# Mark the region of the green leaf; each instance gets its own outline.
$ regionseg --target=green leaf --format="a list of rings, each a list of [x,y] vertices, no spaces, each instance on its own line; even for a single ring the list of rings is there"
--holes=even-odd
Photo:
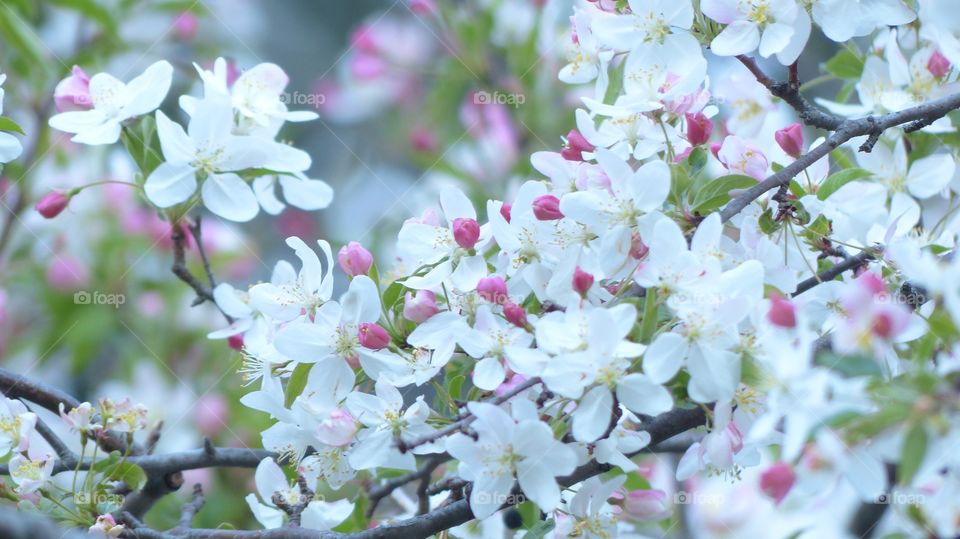
[[[13,132],[21,134],[25,134],[23,130],[16,122],[9,118],[4,116],[0,116],[0,131],[7,132]]]
[[[869,171],[859,168],[847,168],[831,175],[823,182],[817,190],[817,197],[821,200],[825,200],[831,195],[848,183],[855,180],[867,177],[873,175]]]
[[[847,377],[871,376],[882,374],[877,362],[871,357],[866,355],[841,355],[831,352],[825,352],[815,356],[815,363],[835,371]]]
[[[45,46],[35,32],[21,15],[8,5],[3,5],[0,9],[0,35],[26,62],[38,65],[46,65]]]
[[[742,175],[727,175],[716,179],[703,186],[696,195],[692,206],[694,211],[698,212],[702,215],[708,212],[721,207],[730,200],[729,191],[737,189],[745,189],[753,186],[757,184],[757,180],[751,177]]]
[[[113,451],[108,458],[96,462],[92,468],[94,472],[103,474],[105,480],[116,481],[121,481],[130,486],[132,490],[138,491],[144,486],[147,480],[146,474],[141,467],[131,462],[123,460],[120,456],[119,452]]]
[[[549,520],[539,522],[530,529],[523,537],[523,539],[542,539],[546,537],[548,533],[554,529],[555,525],[555,521],[552,519],[547,519]]]
[[[827,72],[839,78],[851,80],[859,79],[862,73],[864,66],[864,61],[847,49],[843,49],[826,62],[824,66]]]
[[[922,463],[927,448],[928,436],[924,425],[921,421],[911,427],[904,438],[901,453],[901,458],[898,470],[898,481],[903,485],[909,484],[913,477],[919,469]]]
[[[303,391],[307,383],[308,376],[313,365],[312,363],[299,363],[295,368],[288,382],[285,394],[285,405],[288,409],[293,402]]]

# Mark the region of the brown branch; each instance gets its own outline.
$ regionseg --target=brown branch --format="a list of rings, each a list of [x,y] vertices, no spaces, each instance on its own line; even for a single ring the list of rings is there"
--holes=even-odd
[[[799,283],[797,287],[791,296],[796,296],[805,292],[824,282],[831,281],[846,271],[857,268],[876,258],[878,253],[872,249],[867,249],[856,255],[848,258],[836,264],[832,267],[814,276]]]
[[[432,455],[420,469],[401,476],[389,479],[382,484],[368,489],[369,505],[367,512],[367,517],[372,516],[380,502],[395,490],[409,483],[419,480],[421,485],[418,489],[418,494],[422,491],[426,493],[430,478],[433,472],[440,466],[451,459],[450,454],[444,453],[437,455]]]
[[[211,289],[199,281],[190,271],[186,263],[186,236],[183,229],[183,225],[179,223],[174,223],[171,228],[171,239],[173,243],[174,257],[174,262],[171,269],[176,276],[192,288],[195,292],[197,296],[193,303],[194,307],[206,301],[216,304]]]
[[[774,96],[783,100],[795,110],[803,123],[807,125],[831,131],[838,129],[844,121],[842,118],[824,111],[816,107],[804,98],[800,92],[800,88],[796,64],[790,66],[790,73],[788,82],[775,81],[764,73],[753,58],[743,55],[739,55],[735,57],[752,73],[759,83],[766,87]]]
[[[916,106],[881,116],[843,120],[834,132],[829,136],[825,142],[802,155],[789,165],[750,188],[726,205],[720,213],[722,221],[726,222],[768,191],[789,183],[791,179],[844,143],[855,137],[880,133],[892,127],[918,121],[933,121],[960,107],[960,92]]]
[[[184,504],[181,510],[181,516],[179,522],[179,527],[186,529],[191,529],[193,519],[203,506],[205,502],[205,499],[201,485],[198,483],[193,485],[193,493],[190,501]]]

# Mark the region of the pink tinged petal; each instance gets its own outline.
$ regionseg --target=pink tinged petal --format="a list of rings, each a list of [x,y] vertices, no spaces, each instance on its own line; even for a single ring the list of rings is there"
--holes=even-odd
[[[148,199],[159,207],[166,208],[185,201],[195,192],[197,186],[195,170],[189,166],[166,163],[160,164],[151,174],[144,184],[144,189]]]
[[[756,24],[745,20],[739,20],[732,23],[728,26],[718,35],[713,40],[710,47],[713,53],[720,56],[732,56],[749,53],[755,50],[759,44],[760,40],[760,32]]]
[[[770,497],[778,504],[785,498],[795,483],[796,477],[792,468],[788,463],[780,462],[771,466],[762,472],[760,478],[760,488],[763,493]]]
[[[584,442],[592,442],[600,438],[606,431],[610,424],[613,405],[613,399],[609,390],[604,386],[596,386],[584,395],[572,415],[573,419],[572,431],[575,439]]]
[[[619,401],[634,413],[654,416],[670,410],[673,406],[673,398],[669,391],[661,385],[654,382],[647,376],[637,373],[633,373],[621,379],[617,387],[617,396]]]

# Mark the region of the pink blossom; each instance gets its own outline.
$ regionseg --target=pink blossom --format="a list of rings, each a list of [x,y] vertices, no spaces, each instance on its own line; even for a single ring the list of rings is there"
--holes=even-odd
[[[508,300],[507,286],[503,278],[499,276],[491,276],[480,279],[476,288],[479,296],[489,302],[499,304],[503,303]]]
[[[427,290],[420,290],[415,294],[411,292],[406,292],[403,310],[403,317],[415,323],[422,323],[437,313],[439,310],[434,292]]]
[[[656,489],[648,489],[646,490],[635,490],[627,493],[622,502],[624,513],[630,519],[642,521],[658,521],[669,517],[672,513],[670,501],[664,491]]]
[[[951,65],[950,61],[938,50],[933,52],[928,61],[926,67],[931,74],[938,79],[943,77],[950,71]]]
[[[452,224],[453,233],[456,243],[464,249],[472,249],[479,239],[480,233],[480,226],[476,220],[471,218],[455,218]]]
[[[527,325],[527,314],[524,308],[514,303],[507,301],[503,307],[503,313],[508,322],[518,327],[525,328]]]
[[[564,159],[572,161],[584,161],[583,152],[592,152],[596,148],[586,140],[576,129],[569,131],[566,137],[566,143],[560,154]]]
[[[79,260],[65,253],[61,253],[54,255],[48,267],[46,276],[49,284],[54,288],[60,290],[74,290],[88,283],[90,278],[89,271],[86,265]]]
[[[173,30],[175,34],[180,40],[187,41],[192,40],[196,35],[199,28],[200,21],[196,14],[189,11],[185,11],[178,15],[173,24]]]
[[[762,492],[773,499],[777,505],[786,497],[795,482],[796,477],[791,466],[786,463],[780,462],[771,466],[762,472],[760,479],[760,488]]]
[[[358,339],[361,345],[369,349],[378,350],[385,348],[390,343],[391,339],[387,331],[382,327],[374,323],[363,323],[359,325],[358,335]]]
[[[60,191],[51,191],[42,197],[37,203],[35,208],[44,218],[51,219],[57,216],[68,206],[71,199],[71,195]]]
[[[236,334],[228,337],[227,340],[228,346],[232,349],[239,351],[243,350],[244,343],[244,339],[243,334]]]
[[[511,223],[511,218],[512,204],[508,202],[503,202],[501,206],[499,211],[501,215],[507,223]]]
[[[536,218],[542,221],[558,220],[564,217],[559,208],[560,201],[556,196],[547,194],[537,197],[533,202],[533,212]]]
[[[429,152],[436,151],[438,144],[437,138],[433,131],[422,127],[418,127],[411,130],[409,137],[410,143],[414,150],[421,152]]]
[[[784,152],[791,157],[796,158],[800,156],[803,150],[804,143],[802,126],[798,123],[794,123],[775,132],[775,139],[777,143]]]
[[[54,91],[54,100],[55,106],[58,112],[63,112],[87,110],[91,109],[93,105],[89,87],[89,78],[85,72],[78,66],[72,67],[72,74],[59,82]]]
[[[595,280],[593,275],[583,270],[577,265],[573,274],[572,285],[574,290],[583,297],[585,297]]]
[[[794,304],[790,301],[778,295],[771,296],[771,303],[770,308],[767,314],[767,318],[770,323],[776,326],[784,328],[794,328],[796,325],[796,309]]]
[[[765,178],[768,167],[768,161],[760,148],[739,137],[731,135],[725,138],[716,156],[730,172],[747,175],[759,180]]]
[[[353,277],[360,275],[367,275],[373,263],[373,255],[358,242],[352,241],[342,247],[338,253],[338,262],[341,268],[348,276]]]
[[[686,113],[685,116],[687,127],[687,139],[690,144],[694,146],[698,146],[708,142],[713,130],[713,122],[702,113],[699,112],[695,114]]]
[[[348,445],[352,440],[358,429],[356,420],[348,411],[337,408],[330,412],[330,416],[319,423],[316,434],[317,439],[323,443],[331,446],[340,447]]]

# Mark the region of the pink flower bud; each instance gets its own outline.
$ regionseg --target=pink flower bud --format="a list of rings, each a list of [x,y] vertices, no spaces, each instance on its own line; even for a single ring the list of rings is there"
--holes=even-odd
[[[687,124],[687,138],[689,143],[694,146],[698,146],[707,142],[712,134],[713,124],[711,120],[705,116],[701,111],[695,114],[686,113],[685,116]]]
[[[927,63],[926,68],[933,76],[939,79],[945,76],[950,71],[951,65],[950,61],[938,50],[933,52]]]
[[[506,320],[517,327],[524,328],[527,326],[527,314],[524,308],[512,302],[507,301],[503,307],[503,312]]]
[[[557,220],[564,217],[559,208],[560,201],[555,195],[541,195],[534,200],[533,205],[533,212],[537,219],[544,221]]]
[[[507,223],[510,223],[511,221],[512,204],[507,202],[503,202],[499,211],[501,215]]]
[[[437,10],[434,0],[411,0],[409,7],[414,14],[421,15],[429,15],[435,13]]]
[[[456,243],[464,249],[472,249],[479,239],[480,233],[480,226],[476,220],[469,218],[455,218],[452,224],[453,233]]]
[[[360,53],[351,57],[348,63],[351,73],[357,78],[363,80],[368,80],[375,79],[383,74],[386,70],[386,63],[381,57],[369,54]]]
[[[317,439],[323,443],[331,446],[340,447],[348,445],[352,440],[357,431],[357,426],[356,419],[347,411],[337,408],[332,411],[327,419],[323,420],[318,426],[316,434]]]
[[[355,29],[350,39],[352,47],[361,52],[372,54],[377,53],[379,49],[373,34],[372,27],[368,26],[360,26]]]
[[[764,178],[769,164],[761,149],[746,140],[734,135],[726,136],[717,154],[718,159],[730,172],[750,176],[759,180]]]
[[[360,275],[367,275],[373,263],[373,255],[361,245],[355,241],[351,241],[338,252],[338,261],[341,268],[348,276],[353,277]]]
[[[431,152],[436,151],[438,144],[436,136],[432,131],[422,127],[418,127],[413,129],[410,133],[409,140],[412,147],[415,151],[422,152]]]
[[[227,338],[227,343],[229,347],[237,351],[242,351],[244,344],[244,339],[243,334],[235,334],[237,335],[232,335]]]
[[[796,325],[796,307],[792,302],[779,296],[772,296],[770,308],[767,314],[767,318],[772,325],[784,328],[794,328]]]
[[[59,82],[54,91],[54,100],[55,106],[58,112],[62,112],[88,110],[93,106],[89,88],[89,78],[85,72],[78,66],[72,67],[72,74]]]
[[[42,197],[36,204],[35,208],[44,218],[51,219],[59,215],[68,205],[72,196],[60,191],[51,191]]]
[[[775,139],[777,143],[786,154],[794,158],[800,157],[804,144],[802,126],[798,123],[794,123],[775,132]]]
[[[201,397],[194,410],[194,420],[199,431],[206,436],[215,436],[224,430],[229,420],[229,405],[226,399],[220,394],[212,393]]]
[[[187,41],[192,40],[195,36],[199,28],[199,19],[193,12],[187,11],[183,11],[175,20],[173,26],[173,30],[175,34],[180,40]]]
[[[436,301],[436,296],[432,291],[426,290],[421,290],[415,294],[410,292],[406,292],[403,310],[403,317],[415,323],[422,323],[434,315],[439,311]]]
[[[575,269],[572,282],[573,289],[581,295],[581,297],[585,297],[594,282],[594,276],[591,274],[582,270],[578,265]]]
[[[372,350],[379,350],[386,347],[390,343],[391,339],[386,330],[382,327],[374,323],[363,323],[359,325],[358,338],[361,345]]]
[[[872,331],[876,336],[889,341],[908,328],[910,320],[910,313],[906,308],[900,305],[880,306],[879,312],[875,314],[871,328]]]
[[[489,302],[499,304],[508,301],[508,297],[507,286],[503,278],[499,276],[491,276],[480,279],[476,288],[479,296]]]
[[[773,465],[762,472],[760,479],[760,488],[762,492],[771,498],[778,504],[785,498],[791,489],[795,481],[796,477],[792,468],[789,464],[781,462]]]
[[[631,245],[629,253],[632,258],[639,260],[645,257],[649,252],[649,247],[643,242],[639,233],[635,231],[631,233]]]
[[[657,521],[669,517],[672,513],[669,499],[664,491],[655,489],[648,490],[635,490],[627,493],[622,502],[622,506],[625,514],[630,518],[634,520],[645,521]]]
[[[568,132],[566,139],[566,144],[560,153],[564,159],[572,161],[584,161],[583,152],[591,152],[596,148],[586,140],[578,131],[574,129]]]

